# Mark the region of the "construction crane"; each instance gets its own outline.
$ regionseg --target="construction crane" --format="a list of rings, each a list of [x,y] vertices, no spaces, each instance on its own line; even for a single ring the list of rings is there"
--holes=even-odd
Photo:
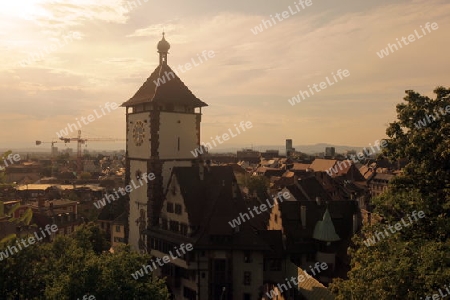
[[[77,137],[69,138],[60,137],[59,139],[65,143],[69,143],[73,141],[77,142],[77,173],[79,174],[82,170],[82,160],[81,149],[81,145],[86,143],[88,141],[125,141],[125,139],[107,138],[81,138],[81,130],[78,130],[78,134]]]

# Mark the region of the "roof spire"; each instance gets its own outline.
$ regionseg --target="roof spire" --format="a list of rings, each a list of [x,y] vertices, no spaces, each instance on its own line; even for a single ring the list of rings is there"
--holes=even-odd
[[[170,48],[170,44],[165,40],[165,33],[163,29],[162,36],[162,40],[160,41],[159,42],[157,46],[158,52],[160,55],[160,65],[167,64],[167,55]]]

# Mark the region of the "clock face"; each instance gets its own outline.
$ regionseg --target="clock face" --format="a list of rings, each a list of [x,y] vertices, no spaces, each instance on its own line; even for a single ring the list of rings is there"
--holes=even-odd
[[[144,123],[141,121],[137,121],[134,126],[133,129],[133,138],[136,145],[137,146],[143,145],[142,144],[144,139],[145,133]]]

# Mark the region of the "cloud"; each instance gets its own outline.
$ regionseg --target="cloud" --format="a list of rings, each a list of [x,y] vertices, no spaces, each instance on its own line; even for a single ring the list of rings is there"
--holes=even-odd
[[[197,11],[182,15],[169,4],[164,14],[147,2],[128,12],[122,9],[125,1],[76,1],[62,0],[55,2],[38,0],[21,14],[20,10],[10,9],[13,13],[0,20],[9,29],[0,31],[0,50],[6,54],[0,57],[0,67],[3,71],[0,94],[4,102],[4,112],[26,116],[13,124],[19,131],[26,127],[18,124],[35,120],[48,120],[41,133],[52,135],[64,124],[108,101],[123,102],[133,95],[158,64],[157,44],[163,29],[171,46],[168,61],[173,68],[189,62],[204,50],[213,50],[216,56],[180,76],[194,94],[210,105],[204,109],[202,135],[209,136],[222,128],[227,129],[234,123],[248,119],[254,123],[251,134],[254,143],[281,143],[285,135],[300,139],[306,143],[329,142],[340,144],[365,144],[368,135],[377,138],[384,134],[384,124],[395,117],[395,104],[401,101],[405,89],[414,89],[429,94],[436,85],[445,84],[449,66],[446,52],[450,45],[446,36],[450,4],[440,1],[421,1],[371,6],[355,6],[353,1],[344,1],[337,11],[319,3],[255,36],[251,30],[272,13],[281,12],[290,3],[273,6],[273,12],[261,7],[256,14],[233,3],[234,8],[222,12],[206,11],[198,5]],[[397,38],[407,35],[427,22],[437,22],[440,28],[422,39],[381,60],[375,53]],[[53,42],[64,34],[73,31],[80,32],[84,37],[54,52],[24,70],[17,68],[17,63],[32,52]],[[293,107],[286,100],[315,83],[319,83],[337,69],[349,69],[351,76]],[[123,109],[110,119],[92,125],[98,132],[121,137],[124,133]]]

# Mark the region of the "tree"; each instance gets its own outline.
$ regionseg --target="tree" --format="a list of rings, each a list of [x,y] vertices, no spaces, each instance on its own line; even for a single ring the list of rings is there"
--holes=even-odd
[[[151,280],[148,277],[134,280],[131,274],[149,262],[150,256],[132,252],[129,246],[119,247],[114,254],[106,251],[109,247],[104,239],[104,232],[92,224],[88,224],[76,230],[72,236],[57,236],[52,243],[36,243],[7,258],[0,260],[0,290],[5,299],[58,299],[65,300],[80,299],[85,295],[94,295],[97,300],[141,299],[160,300],[168,299],[168,292],[164,281],[159,279]]]
[[[337,295],[337,299],[422,299],[429,295],[437,294],[440,288],[443,292],[450,281],[450,223],[448,217],[450,210],[450,113],[450,89],[439,87],[434,90],[437,98],[431,99],[412,91],[406,91],[405,103],[397,104],[397,121],[390,124],[386,131],[389,138],[388,145],[383,151],[382,155],[392,161],[405,158],[409,161],[401,174],[390,183],[390,190],[378,198],[374,199],[375,211],[383,217],[385,223],[363,228],[363,235],[354,237],[354,246],[349,250],[352,257],[352,268],[348,275],[350,280],[337,280],[330,286]],[[426,216],[422,219],[369,247],[363,244],[364,239],[384,230],[389,225],[393,225],[413,212],[423,211]]]
[[[243,184],[248,188],[249,192],[249,194],[253,194],[255,191],[257,196],[261,199],[265,199],[265,194],[266,196],[269,186],[270,182],[269,181],[265,176],[251,176],[247,174],[245,174],[245,176],[243,180]]]
[[[0,187],[9,187],[13,185],[11,184],[6,182],[7,180],[5,172],[5,161],[6,159],[7,163],[10,161],[7,161],[8,156],[12,154],[12,152],[13,151],[9,150],[0,155]]]

